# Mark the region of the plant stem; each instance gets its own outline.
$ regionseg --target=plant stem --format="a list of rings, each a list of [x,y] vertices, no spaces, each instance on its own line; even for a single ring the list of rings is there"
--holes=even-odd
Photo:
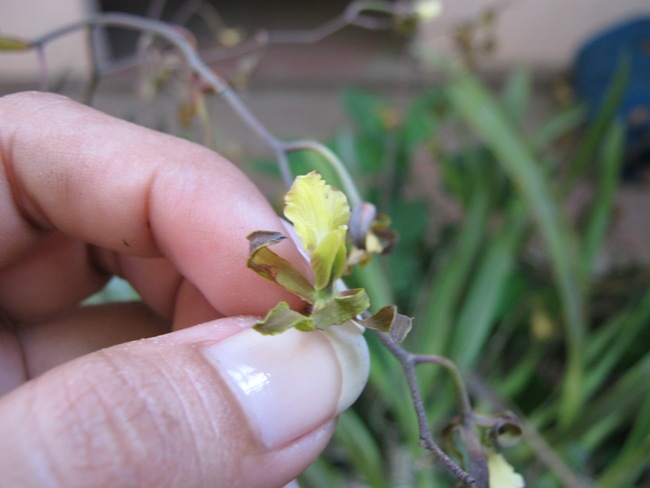
[[[474,485],[478,488],[488,488],[488,482],[485,458],[480,448],[480,444],[473,428],[473,417],[470,402],[462,379],[455,365],[449,359],[438,356],[415,355],[409,352],[394,342],[387,333],[375,332],[378,338],[400,363],[404,370],[417,418],[421,445],[438,457],[448,470],[467,486]],[[454,462],[434,441],[427,421],[425,407],[415,373],[416,366],[426,363],[442,364],[450,373],[459,398],[459,404],[463,421],[463,438],[466,442],[472,464],[473,472],[467,473]]]
[[[352,208],[355,208],[363,202],[363,201],[350,174],[344,164],[336,154],[324,145],[314,141],[307,140],[291,141],[283,145],[284,150],[287,152],[306,150],[310,150],[316,152],[325,158],[335,171],[340,180]]]
[[[31,42],[30,45],[41,52],[44,45],[57,38],[79,29],[95,26],[109,26],[123,28],[158,35],[179,50],[189,67],[215,91],[230,107],[241,120],[262,140],[272,149],[275,154],[285,180],[291,181],[287,158],[284,151],[282,142],[276,138],[272,134],[254,115],[229,86],[227,82],[210,69],[200,57],[191,43],[180,33],[164,22],[139,17],[127,14],[99,14],[52,31]]]

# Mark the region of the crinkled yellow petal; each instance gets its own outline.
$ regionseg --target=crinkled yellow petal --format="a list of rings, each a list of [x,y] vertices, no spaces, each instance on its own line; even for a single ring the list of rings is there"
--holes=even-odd
[[[327,185],[318,172],[313,172],[296,178],[290,190],[285,197],[285,205],[284,214],[292,223],[303,244],[305,250],[310,252],[316,249],[323,238],[332,231],[347,225],[350,217],[350,209],[345,194]]]

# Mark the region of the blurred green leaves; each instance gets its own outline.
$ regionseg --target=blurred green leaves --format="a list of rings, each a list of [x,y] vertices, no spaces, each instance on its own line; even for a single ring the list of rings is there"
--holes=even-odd
[[[389,214],[402,239],[390,258],[355,271],[349,284],[366,288],[374,307],[395,302],[416,321],[405,347],[421,354],[445,354],[468,373],[477,401],[492,410],[505,402],[525,423],[525,431],[539,433],[505,454],[532,486],[560,487],[589,475],[597,486],[634,486],[650,469],[648,453],[650,397],[647,348],[635,347],[648,342],[648,273],[638,275],[638,288],[613,300],[618,305],[603,311],[602,291],[610,277],[594,271],[608,234],[618,187],[624,135],[612,109],[624,89],[624,66],[617,76],[601,114],[592,124],[585,124],[585,110],[579,106],[558,107],[546,120],[531,121],[529,114],[534,87],[532,77],[522,69],[512,74],[498,95],[470,72],[450,69],[447,82],[416,95],[404,106],[385,96],[352,90],[342,96],[353,128],[334,137],[329,146],[346,161],[365,198],[375,203],[380,211]],[[368,486],[448,486],[445,476],[421,460],[411,405],[398,393],[402,379],[399,365],[370,337],[373,360],[370,386],[354,409],[355,430],[360,430],[372,459],[351,453],[352,443],[340,437],[351,457],[342,465],[362,476]],[[428,404],[429,418],[443,424],[453,413],[452,389],[443,374],[425,369],[417,373]],[[593,196],[576,219],[569,220],[566,214],[567,201],[577,182],[591,186]]]

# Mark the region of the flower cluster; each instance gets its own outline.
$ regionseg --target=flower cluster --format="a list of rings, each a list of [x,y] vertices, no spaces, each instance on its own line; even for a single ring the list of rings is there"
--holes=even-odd
[[[281,302],[255,325],[255,329],[264,334],[276,334],[291,328],[306,331],[325,328],[352,320],[361,326],[389,333],[395,341],[400,342],[410,330],[411,319],[398,313],[394,305],[385,306],[372,316],[363,317],[370,305],[368,296],[363,288],[340,291],[336,285],[352,264],[367,261],[369,253],[383,250],[382,245],[376,244],[369,250],[348,242],[349,225],[352,214],[345,194],[329,186],[316,171],[296,178],[285,198],[284,216],[292,223],[306,253],[313,271],[313,283],[305,277],[291,264],[269,248],[286,237],[282,233],[268,231],[256,231],[249,235],[250,251],[247,266],[263,277],[281,286],[310,304],[308,312],[302,313],[292,310],[286,302]],[[366,233],[371,235],[374,229],[381,229],[385,233],[384,226],[368,223]],[[379,236],[367,235],[363,242],[379,242]]]

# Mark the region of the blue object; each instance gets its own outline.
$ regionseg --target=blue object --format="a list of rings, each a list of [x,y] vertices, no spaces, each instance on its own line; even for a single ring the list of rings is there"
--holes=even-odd
[[[589,117],[593,119],[597,116],[615,74],[624,59],[629,62],[630,70],[629,82],[616,114],[627,126],[626,158],[623,176],[630,178],[639,177],[636,173],[650,169],[650,16],[634,19],[618,25],[599,34],[587,42],[578,52],[574,66],[575,78],[574,82],[577,95],[587,104]]]

